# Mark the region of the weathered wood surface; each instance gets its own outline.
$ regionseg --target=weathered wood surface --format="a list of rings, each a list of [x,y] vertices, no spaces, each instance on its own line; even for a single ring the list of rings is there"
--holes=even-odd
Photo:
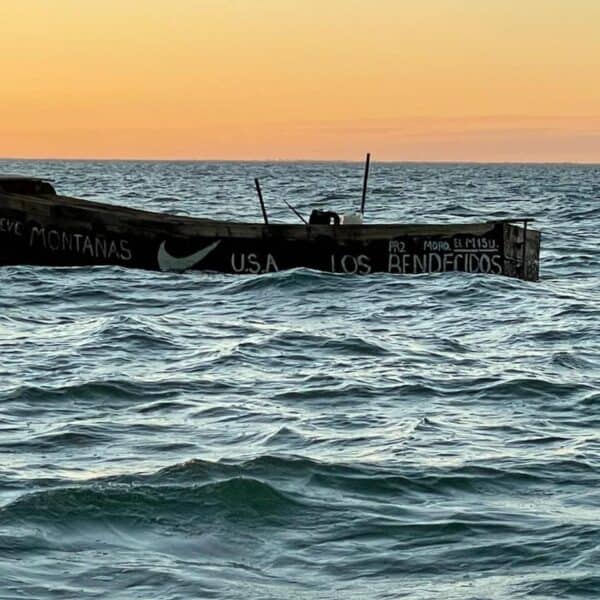
[[[304,267],[333,272],[367,274],[372,272],[421,273],[457,271],[498,274],[536,281],[539,275],[540,233],[528,227],[523,254],[523,227],[510,222],[498,221],[470,224],[419,224],[333,225],[252,224],[166,215],[57,195],[31,196],[0,193],[0,265],[21,264],[62,266],[97,265],[115,265],[155,270],[201,269],[233,273],[257,273]]]

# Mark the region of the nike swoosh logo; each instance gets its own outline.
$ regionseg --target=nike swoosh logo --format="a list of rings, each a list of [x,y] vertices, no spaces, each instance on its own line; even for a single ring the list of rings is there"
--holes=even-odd
[[[162,242],[158,251],[158,264],[161,271],[171,271],[180,272],[192,268],[202,260],[218,246],[221,240],[217,240],[217,241],[202,249],[188,256],[178,258],[169,254],[165,247],[165,241]]]

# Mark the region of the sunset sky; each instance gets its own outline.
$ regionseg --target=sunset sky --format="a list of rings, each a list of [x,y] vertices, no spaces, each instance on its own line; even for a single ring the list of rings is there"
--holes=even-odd
[[[473,161],[557,161],[600,162],[600,0],[0,0],[0,157],[212,159],[361,159],[368,150],[376,160]]]

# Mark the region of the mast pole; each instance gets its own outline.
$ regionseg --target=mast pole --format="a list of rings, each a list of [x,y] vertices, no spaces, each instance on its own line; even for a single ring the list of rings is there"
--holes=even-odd
[[[370,158],[370,153],[367,153],[366,158],[364,175],[362,192],[361,209],[360,208],[361,215],[364,215],[365,204],[366,198],[367,184],[369,172]]]

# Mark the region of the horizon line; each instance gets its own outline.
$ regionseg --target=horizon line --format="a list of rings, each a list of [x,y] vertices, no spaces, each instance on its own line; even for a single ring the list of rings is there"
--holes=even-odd
[[[241,158],[143,158],[129,157],[125,158],[71,157],[17,157],[10,156],[6,157],[0,156],[0,161],[61,162],[119,162],[196,163],[200,162],[213,163],[359,163],[363,163],[365,159],[335,159],[289,158],[284,159],[272,158],[247,159]],[[523,161],[515,160],[488,160],[484,161],[472,160],[444,160],[435,159],[429,160],[399,159],[382,159],[378,160],[372,158],[371,163],[400,164],[460,164],[485,165],[553,165],[600,166],[600,162],[569,160],[562,161],[530,160]]]

